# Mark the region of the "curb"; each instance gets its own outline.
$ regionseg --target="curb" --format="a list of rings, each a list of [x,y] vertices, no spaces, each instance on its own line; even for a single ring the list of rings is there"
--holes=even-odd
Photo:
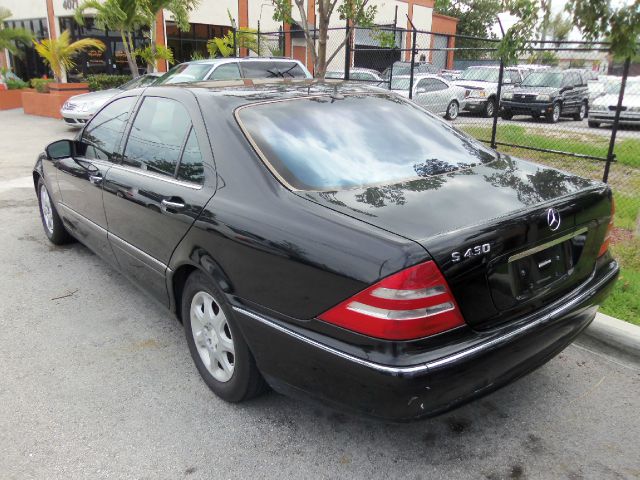
[[[640,327],[632,324],[598,312],[594,320],[591,324],[577,339],[577,343],[588,345],[604,351],[604,353],[625,357],[640,363]]]

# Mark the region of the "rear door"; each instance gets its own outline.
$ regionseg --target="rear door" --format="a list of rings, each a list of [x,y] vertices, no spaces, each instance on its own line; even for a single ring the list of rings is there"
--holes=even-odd
[[[148,92],[141,100],[124,144],[122,161],[110,169],[105,180],[104,207],[108,223],[109,239],[121,268],[136,282],[165,304],[168,300],[165,281],[166,268],[173,251],[215,191],[215,176],[208,138],[196,100],[190,91],[176,90],[160,97]]]
[[[103,183],[109,169],[118,161],[120,143],[130,114],[136,102],[137,96],[118,98],[98,112],[86,126],[81,136],[81,150],[75,158],[66,158],[56,162],[58,184],[62,201],[61,210],[67,228],[79,239],[97,253],[109,260],[113,260],[113,255],[107,240],[107,222],[103,206]]]

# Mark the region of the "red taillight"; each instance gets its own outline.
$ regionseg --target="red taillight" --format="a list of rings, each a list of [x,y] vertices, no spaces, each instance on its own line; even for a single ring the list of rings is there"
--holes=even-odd
[[[428,261],[396,273],[378,282],[320,315],[319,319],[369,336],[393,340],[403,340],[419,338],[435,334],[463,325],[464,320],[444,278],[436,265],[433,261]]]
[[[614,225],[615,203],[612,197],[611,204],[611,216],[606,232],[605,237],[599,251],[598,256],[599,257],[605,254],[608,250],[610,243],[611,235]]]

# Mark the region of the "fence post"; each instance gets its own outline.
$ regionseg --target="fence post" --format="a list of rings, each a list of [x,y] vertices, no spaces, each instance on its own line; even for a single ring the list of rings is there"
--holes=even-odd
[[[349,20],[347,17],[346,21],[345,32],[346,37],[345,50],[345,59],[344,76],[344,80],[349,80],[350,78],[351,43],[350,34],[350,27]]]
[[[417,32],[416,27],[412,25],[413,30],[412,34],[411,57],[410,83],[409,84],[409,99],[413,98],[414,71],[415,64],[416,46]]]
[[[611,135],[605,168],[603,176],[603,182],[607,183],[609,175],[611,163],[615,160],[614,150],[621,112],[624,95],[631,62],[631,58],[627,57],[624,64],[619,95]]]
[[[257,25],[257,54],[259,57],[261,53],[260,50],[260,20],[258,20]]]
[[[497,125],[498,117],[500,106],[502,84],[503,82],[504,67],[504,63],[501,58],[500,63],[498,82],[497,90],[496,95],[497,96],[496,103],[493,114],[493,119],[491,139],[491,148],[497,149],[496,141]]]

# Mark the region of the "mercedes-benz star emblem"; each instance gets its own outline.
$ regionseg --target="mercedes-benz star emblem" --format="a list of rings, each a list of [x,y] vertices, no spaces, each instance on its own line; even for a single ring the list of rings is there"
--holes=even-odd
[[[561,217],[559,211],[554,208],[549,208],[547,211],[547,222],[549,227],[551,231],[557,231],[561,224]]]

